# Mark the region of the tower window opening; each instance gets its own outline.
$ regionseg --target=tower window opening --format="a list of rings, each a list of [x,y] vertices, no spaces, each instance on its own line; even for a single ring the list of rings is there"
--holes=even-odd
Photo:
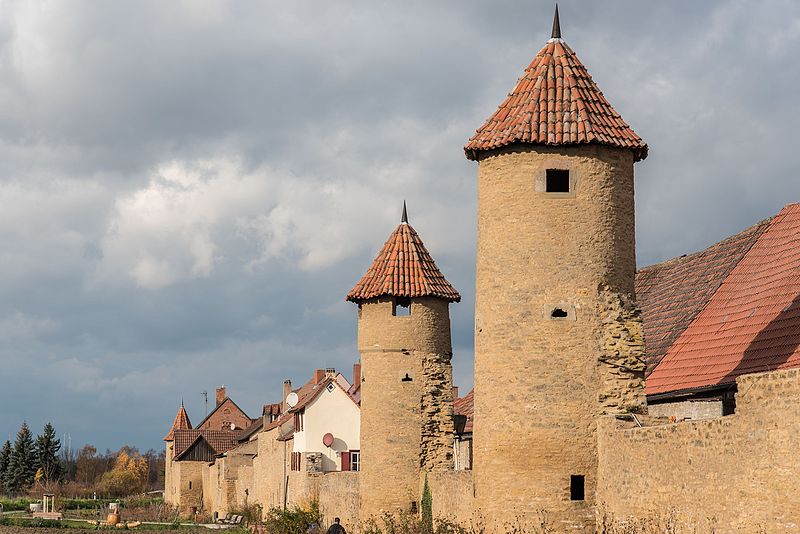
[[[393,316],[411,316],[411,303],[409,298],[398,297],[394,299],[393,306]]]
[[[401,377],[401,382],[409,382],[413,381],[413,378],[408,374],[410,373],[405,373],[405,375],[402,379]]]
[[[569,171],[562,169],[546,169],[546,192],[553,193],[566,193],[570,192],[570,188]]]
[[[570,475],[570,500],[575,501],[583,501],[585,497],[585,475]]]
[[[569,313],[561,308],[555,308],[551,313],[551,318],[556,319],[560,319],[567,318]]]

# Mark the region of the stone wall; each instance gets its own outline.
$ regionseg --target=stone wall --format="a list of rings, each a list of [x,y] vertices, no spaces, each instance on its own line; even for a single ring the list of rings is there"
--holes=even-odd
[[[335,517],[339,517],[348,532],[358,533],[359,511],[359,472],[331,472],[317,477],[318,489],[318,502],[327,526],[332,522]]]
[[[689,419],[693,420],[713,418],[717,418],[723,416],[723,404],[722,400],[716,399],[709,399],[707,400],[689,400],[677,402],[671,402],[655,404],[651,404],[647,408],[649,414],[658,417],[673,417],[677,420]]]
[[[468,528],[471,526],[474,500],[474,490],[472,476],[472,471],[466,470],[458,471],[437,471],[428,473],[428,481],[432,499],[433,516],[436,521],[443,520]],[[424,484],[424,475],[421,482]]]
[[[607,382],[607,366],[601,366],[609,322],[607,303],[633,295],[635,266],[633,158],[630,151],[598,146],[511,148],[480,157],[478,175],[478,230],[475,319],[474,481],[477,506],[489,531],[500,531],[519,523],[527,532],[541,527],[543,513],[551,531],[593,532],[597,461],[596,416],[601,410],[598,399]],[[544,187],[547,169],[569,169],[571,185],[570,193],[548,193]],[[586,501],[570,500],[571,475],[584,475]],[[626,314],[617,314],[626,323]]]
[[[800,532],[800,494],[795,486],[800,474],[800,456],[797,452],[800,423],[800,369],[742,376],[738,380],[737,409],[735,414],[721,418],[650,426],[638,428],[609,417],[603,420],[598,434],[600,458],[598,476],[598,531],[606,534],[669,533],[775,533]]]

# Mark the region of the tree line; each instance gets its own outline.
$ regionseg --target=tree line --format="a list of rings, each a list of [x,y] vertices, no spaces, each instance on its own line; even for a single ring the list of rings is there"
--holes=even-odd
[[[62,469],[58,454],[62,444],[56,437],[55,428],[48,422],[45,426],[42,433],[34,440],[27,423],[23,422],[18,432],[13,447],[8,439],[0,450],[0,484],[5,493],[16,494],[25,491],[36,482],[46,483],[61,480],[62,474]]]
[[[88,444],[76,452],[70,449],[64,450],[52,424],[47,423],[41,434],[34,438],[27,424],[23,423],[18,432],[13,444],[7,440],[0,450],[0,493],[10,495],[40,492],[44,490],[75,496],[91,497],[95,496],[118,497],[164,488],[165,453],[149,450],[142,454],[134,447],[124,446],[117,451],[108,450],[99,454],[96,448]]]

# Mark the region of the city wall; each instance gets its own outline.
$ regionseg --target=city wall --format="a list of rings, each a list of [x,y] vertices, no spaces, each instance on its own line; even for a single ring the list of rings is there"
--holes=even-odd
[[[601,534],[670,533],[781,533],[800,532],[800,493],[796,489],[796,481],[800,473],[800,456],[797,451],[800,422],[800,369],[746,375],[738,379],[736,414],[714,419],[637,427],[631,422],[621,422],[610,416],[602,419],[599,426],[598,517],[598,530]]]

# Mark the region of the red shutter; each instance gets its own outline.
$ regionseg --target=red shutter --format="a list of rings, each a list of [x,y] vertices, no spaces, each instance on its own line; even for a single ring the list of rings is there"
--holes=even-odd
[[[350,471],[350,453],[351,452],[347,451],[341,453],[341,471]]]

